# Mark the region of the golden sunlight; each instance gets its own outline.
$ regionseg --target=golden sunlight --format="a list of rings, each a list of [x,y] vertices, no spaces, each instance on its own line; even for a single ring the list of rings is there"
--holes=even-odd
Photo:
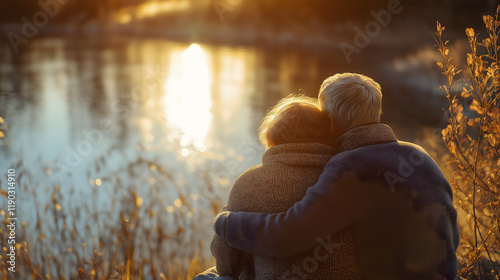
[[[210,91],[212,83],[212,78],[210,70],[210,63],[206,52],[197,44],[193,44],[182,52],[174,52],[172,56],[168,78],[164,86],[166,93],[164,97],[164,106],[166,117],[168,122],[178,128],[182,132],[181,141],[181,145],[185,147],[192,144],[198,150],[202,152],[206,150],[206,138],[210,128],[212,119],[212,115],[211,111],[212,103]],[[184,152],[183,156],[187,156]]]
[[[157,1],[147,2],[138,6],[137,11],[137,18],[139,19],[151,17],[161,14],[172,12],[176,12],[186,10],[190,8],[190,1],[186,0],[180,1],[169,1],[159,2]]]
[[[122,24],[127,24],[134,20],[139,20],[149,18],[166,14],[171,13],[185,11],[190,9],[192,4],[190,0],[178,0],[176,1],[152,1],[146,2],[141,4],[136,7],[126,7],[120,10],[116,13],[114,17],[116,21]]]

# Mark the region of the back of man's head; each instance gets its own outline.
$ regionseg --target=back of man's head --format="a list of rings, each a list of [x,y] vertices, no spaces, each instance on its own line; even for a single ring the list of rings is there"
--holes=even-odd
[[[333,119],[342,133],[350,129],[361,125],[380,122],[380,118],[382,101],[382,94],[380,85],[372,79],[364,75],[351,73],[344,73],[331,76],[324,81],[321,87],[320,92],[318,97],[320,106],[322,110],[327,112]]]

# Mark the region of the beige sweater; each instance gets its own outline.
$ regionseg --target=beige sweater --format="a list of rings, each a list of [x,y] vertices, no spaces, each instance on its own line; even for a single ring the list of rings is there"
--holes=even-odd
[[[295,143],[274,146],[265,152],[262,159],[262,164],[249,169],[240,176],[235,183],[229,198],[228,207],[229,211],[240,211],[273,213],[285,211],[305,196],[307,189],[315,184],[322,172],[324,167],[334,154],[334,150],[332,147],[316,143]],[[289,258],[280,259],[262,255],[254,255],[229,247],[225,241],[214,235],[211,245],[211,250],[216,260],[217,269],[220,275],[232,275],[240,279],[334,279],[361,279],[357,245],[355,239],[353,226],[332,237],[332,254],[324,261],[311,261],[311,257],[315,259],[313,251]],[[313,263],[319,263],[316,268]]]

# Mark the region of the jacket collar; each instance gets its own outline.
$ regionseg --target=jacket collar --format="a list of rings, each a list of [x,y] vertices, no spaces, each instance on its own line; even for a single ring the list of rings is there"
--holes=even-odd
[[[379,123],[370,124],[358,126],[349,130],[343,134],[335,141],[334,146],[335,151],[338,153],[355,149],[365,146],[385,143],[398,141],[393,132],[391,128],[387,125]]]
[[[291,166],[306,166],[310,167],[315,166],[324,166],[331,158],[335,153],[333,147],[324,144],[316,143],[289,143],[285,144],[280,144],[267,149],[264,153],[262,159],[263,164],[274,163],[279,162]]]

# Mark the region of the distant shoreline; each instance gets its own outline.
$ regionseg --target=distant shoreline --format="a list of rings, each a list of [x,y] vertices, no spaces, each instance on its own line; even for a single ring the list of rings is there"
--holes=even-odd
[[[353,39],[356,35],[352,28],[359,26],[351,23],[334,26],[317,28],[309,28],[298,26],[276,30],[276,28],[262,28],[250,26],[233,26],[229,24],[207,24],[202,26],[189,23],[180,23],[173,26],[164,28],[154,27],[144,23],[123,25],[116,23],[110,23],[94,21],[89,21],[84,23],[56,24],[40,27],[35,37],[72,37],[84,36],[84,37],[101,35],[110,36],[130,36],[134,38],[155,39],[166,39],[171,41],[204,43],[218,45],[247,46],[260,46],[268,48],[284,48],[305,49],[315,52],[326,52],[343,57],[339,45],[343,42],[353,44]],[[365,49],[387,52],[405,52],[416,49],[416,42],[422,44],[423,40],[431,42],[432,38],[428,30],[413,29],[417,32],[401,32],[401,23],[385,28],[370,43]],[[12,33],[22,36],[23,24],[19,23],[0,24],[0,36],[9,44],[8,34]],[[408,26],[412,23],[403,23]]]

